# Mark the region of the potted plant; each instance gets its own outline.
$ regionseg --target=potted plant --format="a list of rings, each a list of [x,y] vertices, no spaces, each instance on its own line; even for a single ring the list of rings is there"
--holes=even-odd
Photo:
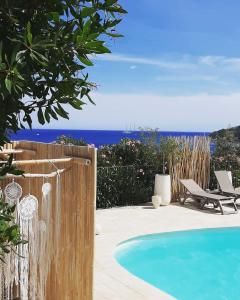
[[[168,168],[169,159],[174,157],[177,155],[178,151],[178,145],[176,141],[172,138],[166,137],[161,137],[159,144],[158,154],[159,157],[160,169],[162,169],[162,173],[160,174],[156,174],[155,179],[154,195],[158,195],[161,196],[161,205],[166,205],[170,204],[171,198],[171,178],[169,174],[169,166]]]

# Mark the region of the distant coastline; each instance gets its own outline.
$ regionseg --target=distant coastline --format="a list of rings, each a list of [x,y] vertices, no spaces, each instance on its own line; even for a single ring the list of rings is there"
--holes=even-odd
[[[57,138],[62,135],[70,136],[78,139],[83,138],[88,144],[93,144],[97,147],[101,146],[101,145],[118,143],[122,138],[126,138],[139,139],[140,137],[141,131],[130,131],[126,132],[125,130],[95,130],[57,129],[35,129],[31,130],[28,129],[20,131],[16,134],[11,135],[11,140],[24,140],[50,143],[56,141]],[[208,136],[211,132],[195,132],[165,131],[159,131],[159,136]]]

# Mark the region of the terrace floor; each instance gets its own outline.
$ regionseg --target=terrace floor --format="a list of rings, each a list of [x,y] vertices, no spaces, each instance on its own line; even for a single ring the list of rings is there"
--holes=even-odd
[[[169,300],[173,298],[131,274],[117,263],[113,257],[113,253],[118,243],[127,239],[140,235],[163,232],[181,230],[204,228],[223,227],[240,226],[240,212],[237,214],[221,215],[219,211],[208,208],[201,210],[196,209],[191,203],[184,206],[178,204],[174,204],[156,209],[153,209],[151,203],[143,205],[128,207],[101,210],[97,210],[96,215],[96,223],[102,227],[102,233],[96,236],[95,243],[95,263],[94,286],[94,300],[155,300],[159,299],[164,300]]]

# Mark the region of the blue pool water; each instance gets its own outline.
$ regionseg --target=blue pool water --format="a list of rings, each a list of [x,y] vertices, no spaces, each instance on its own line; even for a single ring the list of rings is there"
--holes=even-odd
[[[240,299],[240,227],[234,227],[232,228],[226,228],[194,230],[148,235],[135,238],[122,243],[118,246],[115,255],[116,260],[131,273],[174,297],[179,300],[236,300]]]

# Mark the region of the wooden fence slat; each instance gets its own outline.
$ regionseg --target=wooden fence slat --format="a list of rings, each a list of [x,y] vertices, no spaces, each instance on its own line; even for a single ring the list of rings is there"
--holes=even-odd
[[[96,200],[96,150],[91,147],[84,147],[65,145],[49,144],[21,141],[6,145],[4,149],[10,151],[16,149],[27,149],[31,152],[13,152],[14,159],[21,160],[31,159],[32,151],[36,152],[34,160],[47,160],[63,158],[74,157],[74,159],[70,161],[65,160],[56,164],[59,169],[69,169],[68,171],[61,174],[61,227],[59,239],[57,242],[54,236],[54,222],[56,222],[56,201],[51,202],[52,218],[49,242],[51,246],[49,253],[51,261],[51,265],[47,279],[46,292],[46,300],[92,300],[93,294],[93,268],[94,234],[94,220]],[[29,194],[29,181],[30,179],[31,194],[35,195],[39,202],[39,211],[41,211],[42,203],[42,193],[41,188],[43,183],[43,179],[36,178],[26,179],[17,177],[16,181],[23,187],[23,195]],[[35,173],[46,174],[56,171],[52,164],[46,163],[42,164],[22,164],[20,167],[28,173]],[[52,200],[56,199],[56,178],[49,178],[48,180],[52,185]],[[0,181],[1,188],[4,188],[10,179],[5,179]],[[74,162],[80,162],[79,158],[92,162],[88,165]],[[45,265],[40,266],[39,272],[44,272]],[[60,248],[56,251],[56,241]],[[56,260],[56,252],[58,256]]]

